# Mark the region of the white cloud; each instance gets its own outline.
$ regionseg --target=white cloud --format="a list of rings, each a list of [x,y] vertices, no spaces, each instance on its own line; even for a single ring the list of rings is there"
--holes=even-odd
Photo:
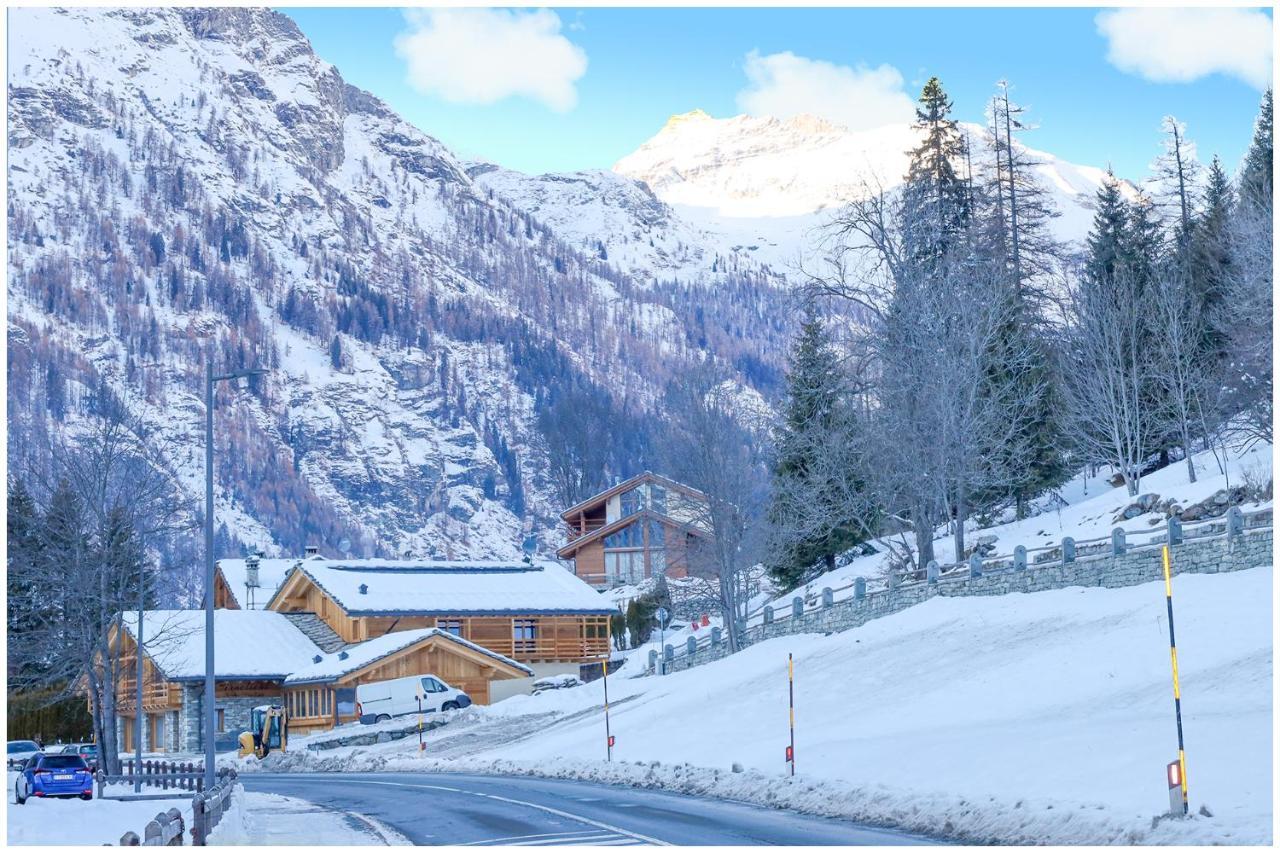
[[[1272,72],[1272,18],[1259,9],[1235,8],[1161,8],[1149,7],[1102,11],[1095,19],[1098,30],[1109,42],[1108,61],[1121,70],[1157,82],[1190,82],[1213,73],[1233,75],[1261,90],[1270,83]]]
[[[801,113],[810,113],[844,125],[853,130],[863,130],[895,123],[908,122],[914,118],[914,102],[903,90],[904,81],[900,72],[887,64],[872,68],[862,65],[855,68],[797,56],[789,51],[762,56],[756,50],[746,55],[745,70],[749,83],[737,96],[738,107],[751,115],[785,118]]]
[[[525,12],[503,10],[451,8],[447,9],[416,9],[405,12],[408,30],[395,37],[395,51],[407,64],[407,80],[417,90],[456,103],[490,104],[512,96],[528,97],[562,113],[572,108],[577,102],[576,81],[586,72],[588,58],[583,50],[561,34],[561,20],[555,12],[547,9]]]

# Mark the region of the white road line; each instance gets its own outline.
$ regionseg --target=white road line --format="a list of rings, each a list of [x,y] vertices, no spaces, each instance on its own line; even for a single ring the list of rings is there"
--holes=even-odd
[[[661,846],[671,846],[668,842],[633,832],[599,821],[536,803],[500,796],[446,786],[415,784],[369,780],[345,780],[346,784],[362,784],[437,790],[465,794],[528,807],[569,819],[646,843]]]
[[[538,838],[557,836],[595,836],[600,833],[595,830],[585,830],[577,833],[546,833],[504,837],[466,843],[460,846],[473,846],[487,844],[493,844],[507,841],[526,840]]]

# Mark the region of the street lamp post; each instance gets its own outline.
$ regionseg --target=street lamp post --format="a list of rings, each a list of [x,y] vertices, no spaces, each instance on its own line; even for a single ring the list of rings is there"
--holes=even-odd
[[[216,779],[216,759],[215,742],[216,728],[214,654],[214,564],[213,445],[213,412],[215,383],[245,377],[264,375],[267,371],[263,369],[246,369],[215,376],[211,359],[206,361],[206,383],[205,392],[206,414],[205,422],[206,432],[205,465],[206,476],[205,501],[206,510],[205,529],[205,589],[204,593],[205,623],[204,731],[205,751],[204,785],[206,792],[213,789]]]

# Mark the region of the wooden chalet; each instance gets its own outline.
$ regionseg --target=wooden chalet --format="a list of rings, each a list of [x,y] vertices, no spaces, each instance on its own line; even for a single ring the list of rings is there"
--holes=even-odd
[[[495,653],[534,666],[540,675],[576,672],[579,665],[600,660],[609,652],[608,619],[614,611],[598,594],[561,567],[550,563],[356,560],[352,561],[302,560],[293,567],[266,607],[284,613],[313,613],[346,643],[362,642],[394,632],[436,627]]]
[[[706,498],[700,491],[647,470],[561,512],[569,542],[556,552],[560,560],[572,560],[576,576],[597,589],[637,583],[660,574],[670,577],[683,577],[690,574],[693,562],[691,556],[700,540],[711,539],[705,517]]]

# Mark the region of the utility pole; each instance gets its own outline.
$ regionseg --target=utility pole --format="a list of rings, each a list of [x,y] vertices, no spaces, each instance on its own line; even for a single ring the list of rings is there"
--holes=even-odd
[[[212,791],[216,781],[216,760],[215,739],[216,735],[214,633],[214,564],[213,446],[214,442],[213,422],[214,390],[216,382],[267,374],[265,369],[244,369],[220,375],[214,375],[211,356],[206,359],[205,403],[206,407],[205,428],[206,436],[205,459],[206,486],[205,491],[205,575],[204,598],[205,620],[204,729],[205,754],[204,785],[205,791]]]
[[[143,653],[145,590],[145,573],[144,562],[139,562],[138,622],[136,635],[135,660],[136,701],[134,730],[135,742],[135,759],[134,792],[141,793],[142,743],[143,709]]]
[[[612,751],[614,740],[610,729],[609,706],[607,683],[608,665],[609,661],[607,657],[603,662],[604,713],[606,729],[607,761],[612,761]]]

